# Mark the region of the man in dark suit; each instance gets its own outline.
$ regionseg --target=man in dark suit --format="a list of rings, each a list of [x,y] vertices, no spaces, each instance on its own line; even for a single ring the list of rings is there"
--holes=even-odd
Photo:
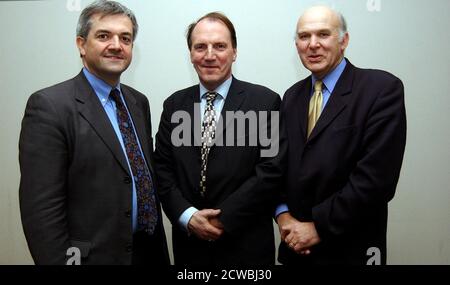
[[[83,10],[79,19],[76,42],[85,68],[74,78],[35,93],[29,98],[22,124],[19,146],[19,157],[21,173],[20,190],[20,203],[23,228],[35,264],[144,264],[169,265],[167,247],[161,217],[161,210],[153,187],[152,140],[149,103],[144,95],[120,82],[120,74],[127,69],[132,59],[132,50],[138,27],[133,11],[114,1],[96,1]]]
[[[279,261],[284,264],[384,264],[386,260],[386,237],[388,202],[393,198],[401,167],[406,139],[406,122],[403,86],[399,79],[385,71],[356,68],[343,56],[349,40],[344,17],[327,7],[318,6],[308,9],[300,18],[297,25],[296,46],[303,65],[312,72],[311,76],[294,84],[284,95],[281,110],[282,121],[286,122],[286,132],[288,140],[287,170],[281,205],[277,209],[277,219],[282,240],[279,250]]]
[[[188,28],[187,38],[191,61],[199,76],[200,84],[176,92],[165,101],[158,132],[156,136],[155,167],[158,178],[158,189],[163,207],[173,226],[173,242],[175,265],[207,265],[211,266],[260,265],[274,265],[275,253],[272,216],[275,206],[273,201],[282,172],[277,153],[282,151],[275,136],[270,137],[276,149],[264,155],[265,145],[259,135],[266,131],[272,134],[278,132],[278,121],[271,117],[271,111],[275,111],[277,117],[281,101],[279,95],[265,87],[238,80],[232,76],[232,65],[236,58],[236,33],[230,20],[222,14],[214,12],[202,17]],[[240,133],[234,126],[238,121],[233,118],[237,110],[249,117],[244,125],[249,126]],[[187,125],[187,131],[179,133],[177,129]],[[179,124],[178,118],[184,114],[188,116]],[[259,133],[252,119],[262,128]],[[188,143],[179,144],[178,138]],[[267,114],[267,120],[263,119],[262,113]]]

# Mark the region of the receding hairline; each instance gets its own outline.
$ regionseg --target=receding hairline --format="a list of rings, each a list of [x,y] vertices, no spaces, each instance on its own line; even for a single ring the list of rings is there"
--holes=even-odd
[[[307,8],[304,12],[303,12],[299,18],[297,24],[297,28],[304,16],[308,14],[308,13],[312,13],[316,11],[320,11],[320,10],[329,12],[334,18],[337,22],[339,30],[344,33],[348,32],[347,31],[347,26],[346,21],[343,15],[338,11],[328,6],[324,5],[318,5]]]

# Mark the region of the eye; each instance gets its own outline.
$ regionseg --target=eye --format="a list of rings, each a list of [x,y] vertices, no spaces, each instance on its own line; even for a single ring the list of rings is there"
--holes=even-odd
[[[99,34],[97,35],[97,39],[103,40],[107,40],[108,38],[108,34],[104,33]]]
[[[131,44],[132,40],[133,39],[129,36],[122,36],[122,42],[124,42],[126,44]]]
[[[309,37],[309,35],[307,34],[299,34],[298,37],[298,39],[303,41],[308,39]]]
[[[322,32],[318,35],[322,38],[325,38],[329,36],[329,33],[325,32]]]
[[[215,48],[219,50],[225,50],[227,47],[228,46],[224,43],[219,43],[215,45]]]
[[[202,44],[195,44],[193,47],[194,50],[199,52],[204,50],[206,49],[206,45]]]

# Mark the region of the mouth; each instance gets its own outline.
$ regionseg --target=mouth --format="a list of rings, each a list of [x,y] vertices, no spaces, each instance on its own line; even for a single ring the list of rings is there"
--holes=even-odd
[[[323,58],[323,56],[321,55],[308,55],[307,57],[309,62],[315,63],[320,62]]]
[[[201,67],[205,69],[217,69],[220,67],[216,66],[202,65]]]
[[[124,59],[124,57],[123,56],[115,55],[105,55],[104,57],[111,60],[115,61],[115,60],[119,61]]]

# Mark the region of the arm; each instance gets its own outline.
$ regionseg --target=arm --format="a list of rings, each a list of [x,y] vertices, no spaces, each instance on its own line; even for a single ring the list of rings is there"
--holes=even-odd
[[[157,190],[165,212],[174,225],[183,212],[187,209],[192,206],[183,196],[177,184],[177,180],[173,163],[174,161],[172,150],[171,135],[172,130],[171,115],[173,113],[172,106],[169,98],[164,103],[158,131],[156,135],[156,147],[154,157],[155,165],[154,165],[157,178]]]
[[[60,125],[61,121],[51,101],[44,94],[35,93],[29,98],[23,119],[19,143],[19,157],[21,176],[19,194],[21,215],[23,227],[30,251],[36,264],[64,264],[66,260],[66,251],[70,246],[66,215],[66,180],[68,169],[68,153],[66,137]]]
[[[184,198],[179,188],[173,163],[174,160],[172,150],[171,135],[172,131],[171,116],[173,113],[173,109],[171,105],[170,98],[164,102],[163,114],[162,113],[158,132],[156,136],[155,166],[158,179],[158,193],[163,205],[165,211],[173,224],[182,223],[180,218],[188,209],[193,207],[191,203]],[[187,219],[187,225],[181,225],[185,230],[186,228],[200,238],[207,240],[216,240],[224,231],[220,228],[211,224],[209,220],[218,216],[221,210],[205,209],[202,210],[193,212]]]

